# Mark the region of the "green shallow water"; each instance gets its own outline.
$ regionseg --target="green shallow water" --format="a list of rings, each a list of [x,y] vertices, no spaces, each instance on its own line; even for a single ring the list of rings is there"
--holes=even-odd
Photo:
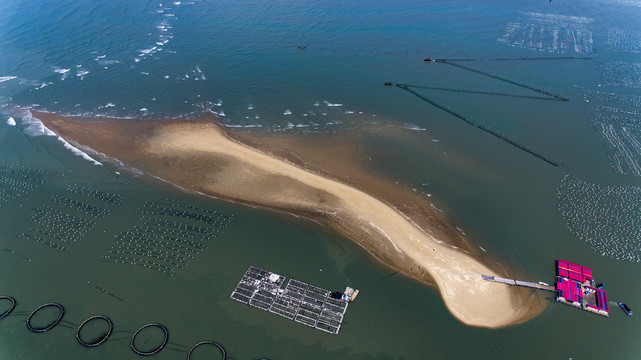
[[[548,2],[506,5],[500,2],[427,3],[345,2],[258,3],[250,7],[241,2],[130,3],[121,1],[99,4],[86,1],[53,5],[38,1],[35,14],[23,1],[2,3],[0,77],[0,166],[46,172],[45,182],[12,201],[6,181],[0,204],[0,295],[12,295],[18,303],[12,315],[0,321],[0,359],[135,359],[129,345],[131,335],[146,323],[161,323],[168,328],[170,344],[155,359],[185,359],[190,346],[207,339],[223,344],[230,359],[326,359],[346,356],[356,359],[635,359],[640,349],[635,339],[637,320],[625,316],[613,302],[623,300],[634,309],[641,303],[639,263],[609,255],[591,234],[597,233],[614,254],[638,254],[640,210],[633,190],[641,184],[637,175],[614,173],[605,143],[591,120],[600,119],[595,105],[626,109],[632,130],[639,122],[639,74],[633,66],[611,64],[640,62],[638,54],[613,44],[621,27],[630,31],[625,44],[634,50],[640,7],[633,2]],[[115,165],[96,166],[66,149],[54,136],[34,136],[23,108],[31,106],[72,114],[131,117],[133,121],[198,114],[205,109],[225,114],[222,121],[243,131],[352,132],[379,122],[415,129],[364,138],[359,148],[370,172],[398,182],[398,186],[414,189],[436,208],[440,209],[476,244],[504,266],[520,272],[527,280],[553,282],[555,259],[560,258],[592,267],[598,282],[606,282],[612,312],[609,320],[552,302],[539,317],[520,325],[494,330],[466,327],[448,313],[437,291],[393,273],[345,237],[312,222],[192,194],[139,177]],[[233,216],[233,221],[173,277],[142,266],[102,261],[121,233],[140,225],[140,210],[148,202],[171,199],[185,205]],[[361,290],[358,300],[349,307],[339,336],[332,336],[231,300],[228,296],[250,264],[335,291],[349,285]],[[562,163],[555,168],[399,89],[382,86],[383,81],[529,95],[530,91],[443,64],[421,62],[424,56],[480,59],[462,64],[569,97],[569,103],[424,90],[419,93]],[[577,21],[547,16],[541,23],[530,13],[586,17],[593,37],[592,51],[550,53],[496,42],[509,23],[577,27]],[[82,239],[68,244],[66,253],[20,236],[43,230],[31,217],[45,205],[95,222]],[[595,202],[573,212],[581,221],[568,228],[557,193],[561,182],[601,186]],[[75,340],[77,326],[92,315],[105,314],[114,322],[114,335],[98,348],[84,348]],[[65,305],[64,322],[43,334],[30,333],[25,324],[29,312],[50,301]],[[92,218],[48,201],[57,194],[111,211],[105,218]],[[123,203],[115,206],[68,191],[68,185],[119,195]],[[588,55],[590,60],[494,61],[489,58]],[[136,342],[149,350],[160,342],[162,333],[150,328]],[[218,358],[217,349],[200,347],[192,359]],[[618,231],[616,238],[598,230],[605,220]],[[618,94],[604,102],[592,95],[597,91]],[[631,204],[624,213],[611,216],[621,203]],[[37,321],[46,322],[56,311],[48,311]],[[562,197],[581,204],[575,192]],[[619,196],[614,187],[623,188],[629,197]],[[18,125],[6,124],[10,116]],[[0,312],[9,304],[0,301]]]

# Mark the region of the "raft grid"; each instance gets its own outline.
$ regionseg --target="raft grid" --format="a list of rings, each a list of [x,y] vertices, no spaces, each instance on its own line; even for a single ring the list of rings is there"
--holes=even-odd
[[[282,286],[285,282],[285,277],[256,267],[250,266],[229,297],[235,300],[281,316],[316,329],[333,334],[338,334],[348,305],[348,301],[336,300],[329,297],[330,291],[291,278],[283,290]]]

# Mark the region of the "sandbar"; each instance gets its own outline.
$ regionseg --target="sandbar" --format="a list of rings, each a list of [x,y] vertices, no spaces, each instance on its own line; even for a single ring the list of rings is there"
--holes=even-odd
[[[125,164],[180,187],[223,199],[309,218],[333,228],[359,244],[386,265],[416,279],[435,284],[447,308],[455,318],[470,326],[497,328],[525,321],[542,312],[543,305],[530,296],[526,296],[517,288],[482,280],[481,274],[501,276],[505,275],[451,244],[447,239],[437,237],[444,233],[430,231],[397,208],[362,189],[295,164],[285,159],[249,146],[227,135],[229,131],[220,126],[214,118],[141,121],[126,119],[93,119],[70,117],[50,113],[31,111],[42,123],[67,141],[84,150],[119,160]],[[424,278],[416,275],[416,268],[430,275]]]

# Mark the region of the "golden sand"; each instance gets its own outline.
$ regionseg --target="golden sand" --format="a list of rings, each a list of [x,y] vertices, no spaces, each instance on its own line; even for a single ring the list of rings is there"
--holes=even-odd
[[[542,311],[542,305],[530,297],[525,297],[515,288],[482,280],[481,274],[502,276],[478,259],[452,245],[446,231],[432,231],[410,214],[405,214],[396,207],[368,193],[366,185],[361,189],[326,174],[321,175],[306,168],[232,139],[213,119],[196,120],[140,121],[112,119],[89,120],[64,117],[48,113],[34,112],[34,116],[42,120],[47,127],[74,145],[109,156],[181,187],[224,199],[294,214],[316,220],[342,233],[362,246],[385,264],[417,279],[434,283],[438,288],[449,311],[458,319],[467,325],[495,328],[525,321]],[[430,277],[417,276],[415,269],[426,271]],[[443,223],[433,219],[434,229],[443,228]]]

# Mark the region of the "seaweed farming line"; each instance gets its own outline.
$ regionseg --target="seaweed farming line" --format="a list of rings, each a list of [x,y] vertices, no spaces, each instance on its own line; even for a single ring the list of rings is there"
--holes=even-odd
[[[586,91],[584,96],[587,101],[592,103],[592,121],[596,132],[600,137],[611,167],[615,173],[641,176],[641,117],[641,97],[635,96],[621,96],[615,93],[590,92]]]
[[[114,323],[107,315],[93,315],[82,321],[79,325],[63,319],[68,312],[61,303],[52,302],[41,305],[31,312],[14,310],[19,306],[16,300],[13,296],[0,295],[0,302],[10,302],[9,308],[0,314],[0,321],[12,315],[26,317],[25,323],[28,330],[37,334],[44,334],[56,328],[75,329],[75,338],[80,345],[87,348],[96,348],[107,342],[113,333],[122,332],[130,334],[129,346],[134,353],[141,356],[154,356],[166,348],[175,351],[185,353],[187,360],[191,359],[195,349],[207,345],[212,346],[218,349],[223,360],[227,360],[227,353],[223,345],[211,340],[200,341],[191,347],[169,341],[169,329],[160,323],[147,323],[134,332],[126,330],[114,331]],[[158,345],[149,349],[141,348],[136,340],[141,333],[146,332],[151,328],[156,328],[162,330],[162,335]],[[44,324],[34,324],[33,318],[46,309],[55,309],[57,313],[54,320]],[[98,335],[88,336],[85,331],[88,323],[103,322],[107,327],[100,331]],[[112,339],[113,342],[121,339]],[[166,346],[171,344],[173,347]]]
[[[511,93],[504,93],[476,90],[458,89],[452,88],[434,87],[421,85],[403,84],[407,87],[424,89],[442,91],[464,93],[497,96],[510,97],[532,99],[539,100],[562,101],[556,98],[551,97],[547,96],[523,95]]]
[[[602,123],[598,122],[594,122],[596,131],[601,137],[607,148],[606,153],[610,161],[611,166],[616,173],[623,174],[630,174],[636,176],[641,176],[641,144],[638,138],[625,127],[617,127],[611,124]]]
[[[108,204],[112,206],[116,206],[121,204],[124,199],[122,195],[101,191],[96,190],[84,187],[75,184],[73,185],[67,185],[67,190],[74,193],[83,195],[97,199]]]
[[[36,183],[40,185],[45,184],[45,179],[50,179],[53,174],[49,171],[30,168],[20,164],[9,161],[0,160],[0,172],[13,176],[20,177],[26,181]]]
[[[20,197],[25,196],[33,192],[43,185],[58,175],[44,170],[33,169],[19,164],[8,161],[0,160],[0,205],[5,204],[9,205],[19,199]]]
[[[526,152],[553,166],[560,166],[560,163],[536,152],[528,147],[508,138],[507,136],[491,129],[485,125],[475,123],[468,119],[464,116],[457,113],[445,106],[437,103],[417,92],[404,84],[396,84],[395,86],[408,92],[438,108],[450,114],[463,121],[484,131],[516,147],[521,150]]]
[[[108,193],[75,185],[67,185],[67,191],[64,195],[56,194],[51,195],[41,204],[31,209],[32,213],[29,219],[35,224],[26,232],[16,234],[17,239],[32,241],[62,252],[67,252],[77,243],[84,239],[96,226],[96,221],[107,218],[110,214],[109,210],[90,203],[100,201],[114,205],[119,204],[118,199],[122,199],[122,196]],[[73,194],[83,196],[76,198],[72,198]]]
[[[555,53],[573,52],[578,53],[592,53],[594,49],[594,39],[589,25],[593,22],[592,18],[553,14],[526,12],[520,12],[519,19],[506,23],[501,34],[496,41],[505,45]]]
[[[621,186],[605,185],[593,183],[566,175],[557,189],[558,209],[562,216],[569,231],[579,239],[586,242],[590,248],[602,256],[634,262],[641,262],[641,186]]]
[[[559,101],[569,101],[569,98],[554,94],[542,89],[537,88],[509,79],[493,74],[465,66],[449,61],[445,59],[434,59],[433,62],[441,63],[449,65],[468,71],[482,75],[501,81],[520,87],[557,99]]]
[[[183,270],[203,251],[208,250],[210,241],[222,235],[227,226],[234,220],[233,215],[226,215],[213,210],[199,208],[169,199],[155,201],[148,201],[141,206],[138,211],[140,215],[135,225],[115,236],[114,245],[101,257],[103,262],[135,265],[158,271],[170,276],[177,275],[179,270]]]
[[[67,207],[72,208],[82,213],[89,215],[93,217],[101,217],[103,218],[109,216],[109,210],[105,209],[76,200],[65,197],[58,195],[52,195],[48,200],[53,203],[60,204]]]

